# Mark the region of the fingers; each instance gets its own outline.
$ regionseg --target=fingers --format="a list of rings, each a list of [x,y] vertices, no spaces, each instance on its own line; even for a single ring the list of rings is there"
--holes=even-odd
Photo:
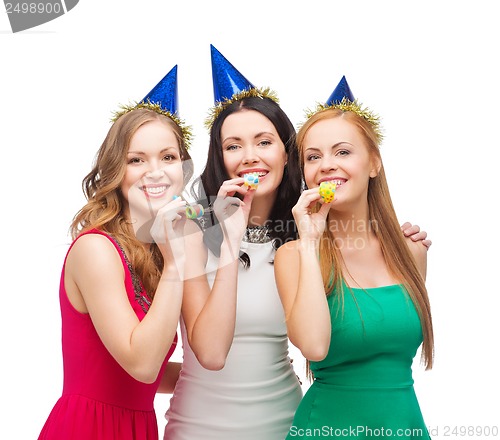
[[[418,241],[425,240],[427,237],[427,232],[425,231],[420,231],[420,228],[416,225],[415,225],[403,230],[403,233],[405,237],[409,237],[412,241]]]
[[[428,250],[432,244],[432,241],[427,239],[424,239],[423,241],[422,239],[422,243]]]
[[[292,210],[293,215],[298,228],[301,239],[308,240],[318,240],[323,232],[326,225],[326,219],[330,210],[331,206],[333,202],[327,203],[321,203],[320,201],[321,197],[317,188],[303,191],[297,203]],[[320,203],[319,209],[315,212],[312,212],[312,208],[318,204]]]
[[[405,222],[401,227],[402,233],[403,231],[404,236],[409,238],[415,242],[421,241],[424,246],[428,249],[432,245],[432,241],[427,238],[427,231],[421,231],[419,225],[413,225],[409,222]]]
[[[229,217],[236,212],[238,208],[243,204],[242,200],[236,197],[226,196],[228,197],[217,197],[217,198],[213,205],[213,209],[216,216],[219,220],[219,222],[223,222]]]
[[[413,225],[409,222],[405,222],[401,227],[401,229],[403,233],[406,237],[411,237],[413,241],[417,241],[422,240],[426,238],[427,234],[425,231],[421,231],[419,226],[417,225]]]
[[[311,215],[311,208],[318,202],[321,197],[317,189],[310,189],[302,192],[301,196],[299,198],[296,205],[292,208],[292,212],[294,216],[299,215],[299,216],[306,215]]]
[[[214,212],[219,219],[219,221],[223,221],[236,212],[239,207],[244,207],[246,212],[248,213],[253,199],[255,195],[255,190],[251,190],[246,186],[244,186],[244,178],[234,178],[223,182],[218,192],[217,198],[213,205]],[[236,193],[244,197],[242,199],[234,196]]]
[[[243,204],[247,206],[251,206],[251,204],[256,193],[256,190],[248,190],[244,196],[243,200]]]
[[[182,210],[178,215],[173,221],[173,227],[177,230],[183,230],[185,223],[187,219],[186,213],[186,209],[182,209]]]
[[[315,202],[318,202],[321,197],[317,189],[310,189],[303,191],[296,205],[308,209],[313,206]]]
[[[424,240],[427,238],[427,234],[425,231],[421,231],[408,236],[413,241],[417,242],[418,241]]]
[[[407,237],[413,236],[419,234],[421,234],[419,226],[415,225],[413,225],[403,230],[403,234]]]
[[[246,186],[243,186],[244,180],[243,178],[234,178],[236,179],[231,179],[223,182],[218,192],[218,197],[234,196],[234,194],[238,193],[244,195],[247,193],[248,189]]]
[[[409,222],[405,222],[402,226],[401,224],[401,229],[403,232],[408,229],[412,227],[412,224]],[[416,227],[419,229],[419,228],[417,225]]]
[[[328,203],[325,203],[323,204],[318,212],[318,214],[326,218],[330,210],[330,208],[332,204],[332,202]]]
[[[176,198],[159,209],[152,226],[150,230],[151,236],[157,241],[164,241],[167,231],[171,231],[173,228],[173,222],[182,219],[185,214],[185,208],[188,203],[180,198]]]
[[[213,207],[215,211],[220,211],[226,209],[230,206],[239,206],[242,202],[242,200],[236,197],[227,196],[225,197],[217,197],[216,201],[214,202]]]
[[[175,219],[179,219],[181,213],[185,213],[185,207],[187,206],[187,202],[180,198],[176,198],[158,210],[157,217],[156,215],[155,222],[156,219],[173,221]]]

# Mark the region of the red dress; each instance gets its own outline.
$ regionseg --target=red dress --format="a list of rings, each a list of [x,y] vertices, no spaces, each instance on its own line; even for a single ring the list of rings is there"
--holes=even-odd
[[[39,436],[39,440],[158,440],[158,429],[154,405],[154,398],[166,364],[174,350],[177,342],[177,334],[156,380],[153,384],[145,384],[134,379],[116,362],[101,341],[88,314],[78,312],[69,302],[64,285],[64,263],[60,283],[60,302],[62,318],[62,346],[64,370],[63,393],[53,408]],[[96,233],[107,237],[113,243],[121,257],[125,273],[125,285],[129,300],[139,320],[143,319],[151,303],[138,278],[134,275],[122,249],[109,235],[97,230],[93,230],[85,233]]]

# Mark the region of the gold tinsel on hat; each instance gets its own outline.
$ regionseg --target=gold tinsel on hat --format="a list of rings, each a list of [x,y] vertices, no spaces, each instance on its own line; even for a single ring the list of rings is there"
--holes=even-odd
[[[189,150],[193,136],[192,131],[192,127],[185,124],[185,122],[174,114],[170,112],[163,109],[158,103],[154,103],[149,100],[145,102],[144,101],[130,105],[120,105],[120,110],[113,113],[112,122],[114,122],[122,116],[127,113],[136,109],[148,109],[153,111],[161,115],[165,116],[169,118],[181,128],[182,134],[186,148],[186,150]]]
[[[339,103],[331,104],[324,104],[318,103],[315,109],[311,110],[309,109],[305,110],[306,119],[308,119],[316,113],[329,109],[338,109],[344,112],[353,112],[370,123],[373,127],[379,143],[383,140],[383,135],[380,123],[380,117],[360,103],[356,100],[353,102],[344,97]],[[305,123],[301,123],[299,127],[303,125]]]
[[[217,102],[209,111],[209,114],[205,120],[205,127],[210,130],[214,122],[223,110],[232,104],[232,103],[249,97],[268,98],[279,104],[279,101],[276,93],[269,88],[252,88],[250,89],[246,89],[240,92],[233,94],[231,98],[226,98],[222,101]]]

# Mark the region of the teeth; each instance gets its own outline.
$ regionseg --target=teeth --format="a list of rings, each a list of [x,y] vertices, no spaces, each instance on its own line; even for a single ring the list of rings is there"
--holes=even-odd
[[[161,186],[159,187],[148,187],[144,188],[145,191],[150,194],[154,194],[156,195],[166,191],[166,186]]]
[[[244,173],[243,176],[250,174],[255,174],[259,176],[260,177],[264,176],[268,173],[263,171],[264,172],[258,172]]]
[[[342,180],[334,179],[330,180],[326,180],[323,182],[330,182],[336,185],[336,186],[340,186],[344,183],[346,183]]]

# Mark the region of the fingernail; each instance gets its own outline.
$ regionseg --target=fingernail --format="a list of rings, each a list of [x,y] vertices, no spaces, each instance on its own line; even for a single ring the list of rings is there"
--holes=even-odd
[[[175,195],[173,196],[173,200],[175,200],[179,198],[179,196]]]

